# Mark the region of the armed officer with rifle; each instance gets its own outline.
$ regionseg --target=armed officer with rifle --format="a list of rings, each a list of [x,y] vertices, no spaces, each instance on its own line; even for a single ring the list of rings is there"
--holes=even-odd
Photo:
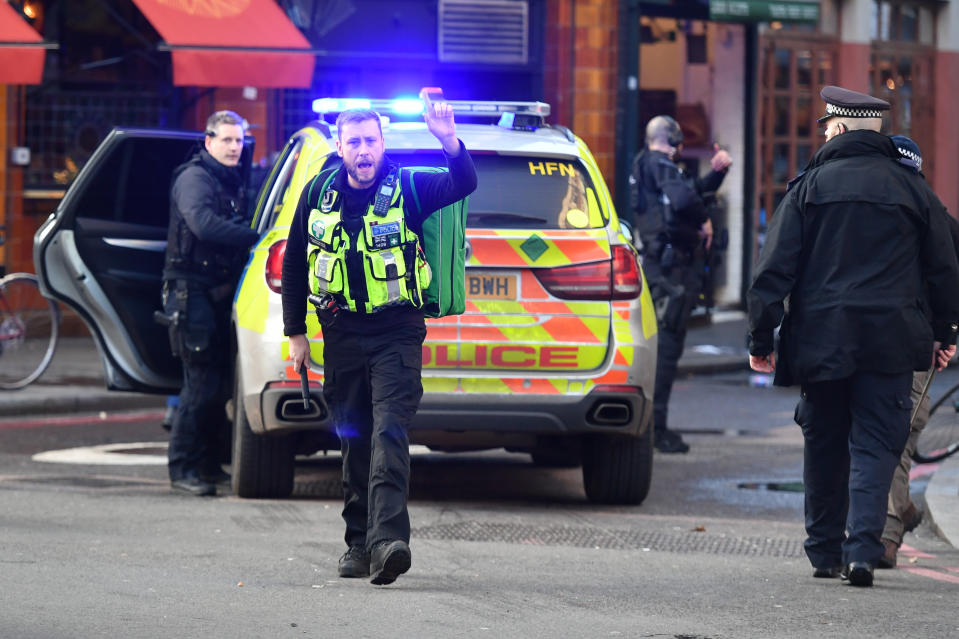
[[[732,162],[728,152],[715,145],[709,174],[695,179],[687,177],[674,161],[683,143],[682,129],[672,117],[661,115],[651,119],[646,128],[646,146],[635,158],[630,179],[631,201],[635,215],[634,220],[642,243],[643,267],[655,306],[659,329],[656,383],[654,393],[654,433],[656,450],[665,453],[686,453],[690,448],[679,434],[667,428],[668,402],[685,339],[688,319],[702,292],[705,258],[713,243],[713,227],[705,199],[719,188]]]

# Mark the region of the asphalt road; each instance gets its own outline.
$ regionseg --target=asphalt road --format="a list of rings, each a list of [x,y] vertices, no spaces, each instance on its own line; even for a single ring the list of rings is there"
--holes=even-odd
[[[959,637],[959,551],[941,541],[925,523],[907,537],[900,569],[879,572],[874,589],[855,589],[837,580],[815,580],[802,550],[801,439],[792,419],[796,391],[748,386],[746,372],[686,379],[677,383],[671,419],[693,445],[690,455],[656,455],[651,496],[640,507],[598,507],[585,501],[579,469],[535,468],[526,456],[499,451],[450,455],[414,450],[411,509],[413,568],[391,587],[336,577],[336,560],[343,551],[338,457],[304,459],[298,464],[296,495],[288,500],[199,499],[170,493],[163,463],[165,434],[159,427],[160,411],[0,421],[0,638],[121,637],[699,637]],[[913,488],[921,498],[923,471],[919,468]]]

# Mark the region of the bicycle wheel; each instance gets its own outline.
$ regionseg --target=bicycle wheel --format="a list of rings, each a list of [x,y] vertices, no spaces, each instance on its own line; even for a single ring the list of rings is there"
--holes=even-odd
[[[930,463],[942,460],[959,450],[959,405],[949,401],[959,389],[959,384],[952,387],[931,405],[929,421],[918,437],[916,449],[911,457],[918,463]],[[936,410],[942,407],[941,411]]]
[[[28,273],[14,273],[0,280],[0,389],[16,389],[24,387],[38,378],[48,367],[52,359],[58,338],[60,315],[59,309],[55,302],[42,296],[38,287],[36,276]]]

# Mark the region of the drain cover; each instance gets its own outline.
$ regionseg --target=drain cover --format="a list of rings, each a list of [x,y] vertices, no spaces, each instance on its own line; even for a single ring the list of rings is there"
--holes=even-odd
[[[804,493],[804,485],[802,481],[771,482],[745,482],[737,484],[737,488],[744,489],[764,491],[764,490],[782,492]]]
[[[463,521],[422,527],[413,532],[414,537],[427,539],[511,543],[515,544],[632,550],[646,549],[667,552],[696,552],[714,554],[792,558],[804,556],[801,539],[790,539],[758,537],[738,537],[722,535],[711,535],[700,532],[678,532],[672,533],[631,529],[615,530],[584,527],[543,527],[520,524]]]

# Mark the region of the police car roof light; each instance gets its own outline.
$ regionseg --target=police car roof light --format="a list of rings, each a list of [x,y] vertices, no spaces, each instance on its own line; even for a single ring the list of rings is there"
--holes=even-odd
[[[401,115],[419,115],[423,113],[424,109],[424,104],[419,98],[398,98],[391,101],[389,112]]]
[[[525,113],[508,112],[501,115],[497,125],[501,127],[516,130],[522,130],[533,131],[544,124],[542,117]]]
[[[375,108],[371,105],[375,102],[368,99],[352,98],[345,98],[341,99],[333,98],[321,98],[313,101],[312,106],[313,111],[319,114],[333,113],[337,113],[344,110],[357,108],[366,109]]]
[[[384,99],[355,99],[321,98],[313,101],[313,111],[321,115],[332,114],[351,108],[365,108],[374,110],[382,114],[415,115],[422,113],[423,103],[410,98]],[[533,116],[542,119],[550,115],[550,104],[541,102],[449,100],[447,102],[455,113],[482,117],[499,118],[506,113]],[[413,102],[420,102],[414,108]]]

